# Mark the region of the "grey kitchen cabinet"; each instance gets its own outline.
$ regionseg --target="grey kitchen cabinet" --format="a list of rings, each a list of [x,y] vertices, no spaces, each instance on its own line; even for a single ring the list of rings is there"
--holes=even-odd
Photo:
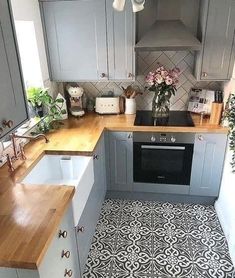
[[[100,81],[109,80],[132,80],[135,74],[134,55],[135,31],[135,19],[131,9],[131,3],[126,3],[127,9],[121,13],[114,11],[111,0],[96,0],[52,1],[40,0],[41,12],[44,29],[50,75],[51,79],[57,81],[87,81],[96,80]]]
[[[105,0],[69,1],[41,1],[41,11],[44,28],[50,74],[50,78],[57,81],[100,80],[107,78],[108,67],[107,64],[107,49],[105,5]]]
[[[211,134],[207,133],[205,134],[196,134],[194,148],[192,167],[191,181],[190,188],[190,195],[207,196],[213,196],[217,197],[219,193],[220,186],[223,168],[224,160],[225,153],[227,141],[227,134]]]
[[[201,7],[199,25],[199,38],[202,41],[203,47],[202,51],[197,53],[196,60],[195,75],[198,80],[212,81],[215,80],[228,80],[232,77],[232,73],[234,64],[234,56],[235,52],[234,43],[235,35],[234,37],[235,25],[235,0],[205,0],[201,2]]]
[[[107,12],[107,20],[108,60],[109,74],[108,76],[109,80],[130,80],[134,79],[135,75],[135,53],[134,49],[135,41],[135,16],[132,10],[132,6],[131,1],[126,1],[124,12],[118,12],[113,9],[112,5],[113,1],[106,0]]]
[[[95,179],[94,184],[90,193],[84,209],[78,224],[76,228],[77,238],[77,243],[79,258],[81,273],[84,271],[85,265],[90,248],[95,231],[96,225],[99,218],[100,212],[106,193],[106,185],[105,162],[105,157],[104,134],[99,141],[95,150],[94,159],[94,175]]]
[[[133,144],[132,133],[126,132],[109,132],[108,137],[109,135],[109,174],[108,189],[116,191],[132,191],[133,183]]]
[[[78,255],[76,245],[76,239],[74,231],[73,215],[73,211],[71,206],[70,206],[61,223],[57,230],[55,235],[50,245],[42,262],[37,270],[22,269],[4,268],[0,268],[0,278],[48,278],[55,277],[59,278],[68,277],[74,277],[78,278],[81,277],[79,265]]]
[[[20,125],[28,119],[27,104],[25,96],[23,83],[17,46],[14,28],[13,24],[14,24],[11,11],[10,1],[6,0],[0,0],[0,93],[1,97],[0,106],[0,138],[7,134],[12,130]]]

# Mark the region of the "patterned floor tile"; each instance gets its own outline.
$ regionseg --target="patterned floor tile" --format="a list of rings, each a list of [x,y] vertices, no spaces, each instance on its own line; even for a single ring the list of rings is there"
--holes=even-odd
[[[176,204],[147,201],[115,200],[107,199],[104,203],[93,240],[83,277],[84,278],[167,278],[175,277],[180,278],[234,278],[234,269],[229,255],[227,243],[215,212],[213,206],[209,206],[186,204]]]

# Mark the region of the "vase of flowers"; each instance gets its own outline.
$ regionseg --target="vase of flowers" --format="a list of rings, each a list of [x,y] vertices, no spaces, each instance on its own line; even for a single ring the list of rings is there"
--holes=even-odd
[[[176,84],[178,83],[178,79],[180,70],[178,68],[174,68],[171,70],[166,69],[164,66],[159,66],[156,70],[151,72],[147,75],[146,80],[149,86],[148,90],[151,91],[155,92],[152,103],[152,116],[155,118],[167,118],[169,117],[170,105],[170,99],[172,95],[175,95],[176,89]]]

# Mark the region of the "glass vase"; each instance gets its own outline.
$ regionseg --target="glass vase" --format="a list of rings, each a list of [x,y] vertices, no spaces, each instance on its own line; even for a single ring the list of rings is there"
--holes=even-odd
[[[152,117],[154,118],[163,119],[167,119],[169,118],[170,106],[170,99],[166,95],[162,95],[158,92],[155,92],[155,94],[153,98],[152,105]]]

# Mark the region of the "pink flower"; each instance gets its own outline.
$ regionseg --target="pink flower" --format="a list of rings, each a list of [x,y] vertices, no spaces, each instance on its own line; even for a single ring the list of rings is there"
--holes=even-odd
[[[159,74],[156,74],[155,79],[158,84],[160,84],[164,81],[163,77]]]
[[[166,85],[172,85],[173,83],[173,79],[168,76],[165,81],[166,83]]]

